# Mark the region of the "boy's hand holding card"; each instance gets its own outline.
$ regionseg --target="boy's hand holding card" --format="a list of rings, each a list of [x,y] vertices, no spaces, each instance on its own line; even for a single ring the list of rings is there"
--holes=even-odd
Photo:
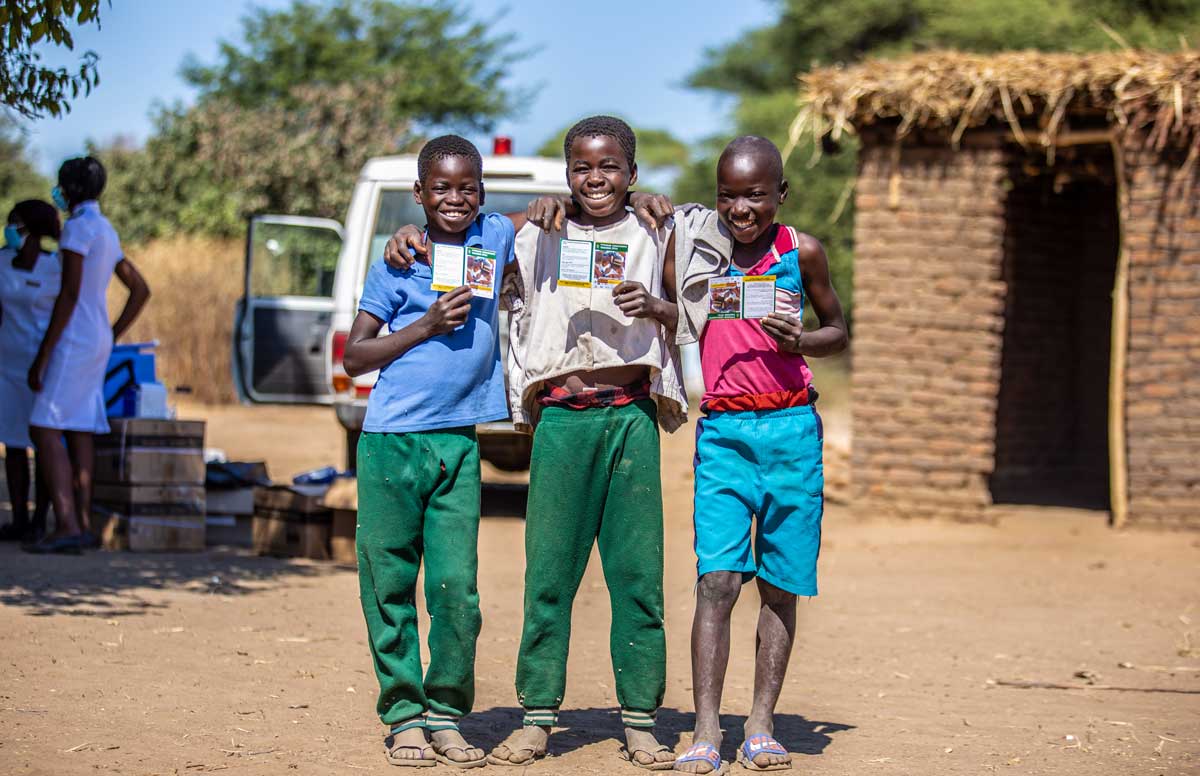
[[[709,284],[710,305],[708,319],[763,319],[775,312],[776,290],[776,277],[772,275],[765,276],[728,276],[710,279]]]
[[[801,337],[803,333],[803,326],[801,320],[795,316],[782,313],[774,313],[760,320],[764,331],[775,339],[779,344],[780,350],[787,352],[802,354],[801,343]]]
[[[476,247],[434,243],[432,255],[432,276],[431,289],[441,292],[448,292],[463,286],[467,286],[473,291],[472,295],[480,298],[491,299],[495,296],[494,288],[496,275],[496,252]]]

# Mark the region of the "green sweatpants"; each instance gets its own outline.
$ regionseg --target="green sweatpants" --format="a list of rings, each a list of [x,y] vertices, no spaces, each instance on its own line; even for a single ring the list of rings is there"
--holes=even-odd
[[[358,447],[358,504],[357,547],[361,600],[380,689],[377,710],[383,724],[393,725],[428,712],[433,716],[457,718],[468,713],[473,705],[475,648],[481,624],[477,579],[477,543],[480,512],[480,460],[473,427],[413,433],[362,433]],[[425,564],[425,599],[430,618],[428,641],[430,663],[423,679],[415,601],[417,577],[423,555]]]
[[[663,524],[658,431],[653,401],[640,401],[624,407],[577,410],[548,407],[543,412],[534,436],[526,530],[526,563],[523,634],[517,663],[516,686],[527,724],[553,724],[564,697],[572,605],[595,541],[598,545],[612,609],[610,647],[617,694],[626,726],[651,727],[665,690],[665,650],[663,596]]]

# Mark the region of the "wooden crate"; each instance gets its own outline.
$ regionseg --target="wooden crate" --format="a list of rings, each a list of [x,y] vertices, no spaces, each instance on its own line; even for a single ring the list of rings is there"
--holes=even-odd
[[[203,484],[205,477],[203,446],[205,425],[203,421],[162,420],[138,418],[110,419],[111,433],[96,437],[94,481],[99,483],[143,484],[152,483],[180,483]]]
[[[332,514],[330,544],[330,552],[332,560],[339,564],[357,566],[356,539],[357,512],[353,510],[341,509],[333,509]]]
[[[307,514],[297,512],[264,508],[258,508],[253,518],[252,531],[253,548],[256,554],[284,557],[299,557],[317,560],[330,560],[329,546],[331,523],[331,514],[326,508]]]

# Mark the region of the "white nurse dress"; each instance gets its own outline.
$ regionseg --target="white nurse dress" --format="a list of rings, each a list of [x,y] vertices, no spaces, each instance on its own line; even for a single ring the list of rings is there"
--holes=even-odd
[[[0,249],[0,440],[6,447],[25,448],[33,447],[28,432],[35,395],[28,385],[28,373],[50,321],[51,313],[60,289],[61,265],[57,254],[41,252],[34,266],[27,270],[14,267],[13,262],[17,255],[16,249]]]
[[[72,251],[84,257],[79,297],[71,317],[51,356],[44,376],[42,389],[36,396],[30,422],[34,426],[71,431],[105,433],[109,431],[103,393],[104,379],[113,343],[106,301],[107,288],[116,266],[123,258],[117,233],[102,214],[96,201],[89,200],[75,206],[64,226],[59,244],[62,251]]]

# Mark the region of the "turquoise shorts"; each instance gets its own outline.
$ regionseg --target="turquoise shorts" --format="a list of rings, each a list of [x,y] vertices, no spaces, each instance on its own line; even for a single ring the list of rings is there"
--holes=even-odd
[[[755,576],[778,588],[804,597],[817,595],[816,565],[820,547],[824,482],[822,456],[823,430],[821,420],[813,405],[774,410],[710,412],[697,423],[694,511],[695,546],[699,576],[715,571],[741,572],[745,581]],[[751,537],[752,517],[756,522],[752,548]]]

